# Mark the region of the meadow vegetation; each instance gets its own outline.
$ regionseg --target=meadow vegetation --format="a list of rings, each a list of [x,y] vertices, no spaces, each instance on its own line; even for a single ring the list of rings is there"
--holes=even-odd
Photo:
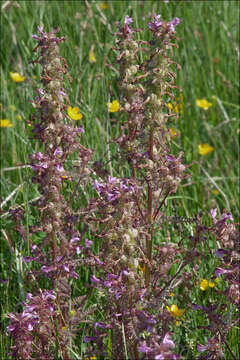
[[[238,231],[239,189],[238,137],[239,133],[239,7],[236,1],[171,1],[7,1],[2,3],[1,74],[1,307],[0,359],[7,359],[221,359],[238,359],[240,355],[239,343],[239,235]]]

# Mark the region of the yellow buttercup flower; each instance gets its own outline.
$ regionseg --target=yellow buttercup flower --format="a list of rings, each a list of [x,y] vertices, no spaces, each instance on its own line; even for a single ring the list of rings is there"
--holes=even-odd
[[[69,106],[67,110],[68,114],[69,117],[74,120],[81,120],[83,116],[80,112],[80,109],[77,107],[73,107]]]
[[[196,101],[196,105],[201,108],[205,110],[208,110],[210,106],[211,108],[212,104],[212,103],[209,102],[205,99],[197,99]]]
[[[26,78],[25,76],[21,76],[19,73],[15,72],[10,72],[11,79],[15,82],[18,83],[23,82]]]
[[[97,61],[94,53],[93,50],[90,50],[89,55],[89,62],[91,63],[95,63]]]
[[[99,5],[102,10],[104,10],[108,8],[108,6],[106,2],[101,2],[100,5]]]
[[[119,111],[120,107],[120,105],[118,101],[119,100],[114,100],[113,102],[109,103],[107,103],[109,113],[110,112],[115,112]]]
[[[178,134],[177,131],[173,128],[171,128],[169,129],[171,137],[175,137],[179,135]]]
[[[206,143],[204,144],[199,144],[198,147],[198,152],[199,154],[204,156],[205,155],[206,155],[210,153],[214,150],[214,149],[215,148],[210,145]]]
[[[172,304],[174,305],[171,305],[170,309],[169,306],[166,306],[167,309],[172,316],[177,319],[178,318],[182,318],[184,313],[185,313],[186,310],[184,309],[179,309],[177,305],[176,304]]]
[[[0,122],[0,127],[13,127],[14,126],[9,119],[1,119]]]
[[[202,279],[200,283],[200,288],[202,291],[206,291],[208,288],[212,288],[216,285],[215,284],[213,281],[209,281],[206,279]]]
[[[180,95],[177,99],[177,101],[175,101],[172,103],[169,102],[167,105],[170,110],[176,113],[178,113],[182,114],[183,112],[183,96],[181,93]]]

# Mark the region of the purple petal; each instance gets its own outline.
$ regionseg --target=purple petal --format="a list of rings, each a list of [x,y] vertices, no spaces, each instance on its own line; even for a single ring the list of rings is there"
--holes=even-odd
[[[174,348],[175,346],[174,342],[172,341],[170,335],[167,333],[164,338],[163,340],[163,344],[168,346],[170,348]]]
[[[32,324],[29,323],[27,327],[28,329],[28,331],[32,331],[33,329],[33,328]]]
[[[208,347],[204,345],[200,344],[197,345],[197,350],[198,352],[202,352],[206,351]]]
[[[57,156],[62,156],[63,152],[58,146],[56,149],[57,150],[55,150],[53,155],[55,156],[59,155]]]
[[[85,242],[86,248],[90,248],[93,243],[91,240],[86,239]]]
[[[79,126],[81,127],[77,127],[75,131],[77,133],[78,132],[85,133],[85,131],[83,127],[84,126]]]
[[[138,347],[138,351],[143,353],[147,353],[153,350],[145,344],[144,343],[142,344]]]
[[[220,258],[228,254],[228,251],[220,248],[216,250],[216,255],[219,259]]]
[[[92,275],[91,278],[91,282],[96,283],[97,284],[101,282],[100,278],[99,280],[95,275]]]
[[[70,243],[72,243],[80,241],[80,238],[76,237],[73,237],[70,241]]]
[[[212,219],[215,219],[216,217],[217,212],[217,208],[213,209],[210,209],[210,213],[212,217]]]
[[[125,16],[124,25],[128,25],[132,23],[133,22],[132,18],[127,15]]]
[[[84,342],[88,343],[89,342],[94,341],[98,338],[95,337],[87,336],[84,337]]]
[[[228,270],[220,268],[216,268],[215,273],[217,277],[218,277],[223,274],[232,273],[232,271],[230,270]]]
[[[56,168],[59,172],[63,172],[64,170],[63,166],[60,164],[59,163],[56,167]]]

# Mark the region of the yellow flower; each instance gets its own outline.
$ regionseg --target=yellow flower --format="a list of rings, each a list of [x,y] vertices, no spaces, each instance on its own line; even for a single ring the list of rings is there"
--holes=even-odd
[[[27,78],[25,77],[20,75],[19,73],[15,72],[10,72],[11,79],[15,82],[18,83],[22,82]]]
[[[0,127],[13,127],[14,126],[9,119],[1,119],[0,122]]]
[[[111,103],[107,103],[109,113],[110,112],[115,112],[119,111],[120,107],[120,105],[118,101],[119,100],[115,100]]]
[[[178,135],[177,131],[173,128],[171,128],[169,129],[171,137],[173,137],[178,136]]]
[[[208,287],[209,286],[211,288],[212,288],[216,285],[215,284],[213,281],[209,281]]]
[[[169,103],[167,104],[169,109],[176,113],[178,113],[182,114],[183,113],[182,109],[183,111],[183,97],[181,94],[178,99],[177,97],[178,102],[174,101],[173,103]]]
[[[213,192],[214,195],[218,195],[219,193],[220,192],[216,189],[214,189]]]
[[[198,151],[200,155],[206,155],[210,153],[214,150],[214,149],[215,148],[210,145],[206,143],[204,144],[199,144],[198,147]]]
[[[108,8],[108,6],[106,2],[101,2],[100,5],[99,5],[102,10],[104,10]]]
[[[196,105],[201,108],[205,110],[208,110],[210,106],[211,108],[212,104],[212,103],[209,102],[205,99],[197,99],[196,101]]]
[[[70,314],[71,316],[75,316],[76,315],[76,311],[74,310],[70,310]]]
[[[89,62],[91,63],[95,63],[96,62],[96,58],[94,53],[93,50],[90,50],[89,55]]]
[[[174,293],[172,292],[169,294],[172,298],[174,295]]]
[[[146,269],[146,267],[144,263],[143,267],[140,265],[137,266],[138,270],[139,270],[144,273],[145,273]]]
[[[17,114],[16,119],[20,121],[22,118],[20,114]]]
[[[209,287],[212,288],[216,285],[215,284],[213,281],[209,281],[205,279],[202,279],[200,283],[200,288],[202,291],[206,291]]]
[[[69,117],[74,120],[81,120],[83,116],[80,112],[80,109],[77,107],[73,107],[69,106],[67,110],[68,114]]]
[[[177,319],[178,318],[182,318],[184,313],[185,313],[186,310],[182,309],[179,309],[177,305],[175,304],[171,305],[171,307],[170,309],[167,305],[166,307],[169,312],[173,317]]]

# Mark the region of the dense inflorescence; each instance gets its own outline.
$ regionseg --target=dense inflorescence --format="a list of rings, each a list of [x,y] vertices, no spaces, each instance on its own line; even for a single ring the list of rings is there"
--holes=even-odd
[[[80,145],[81,136],[84,131],[83,127],[75,127],[72,123],[66,122],[66,111],[69,101],[64,88],[64,77],[67,73],[67,65],[65,59],[59,55],[59,44],[65,39],[56,37],[57,29],[49,33],[44,32],[42,27],[38,27],[39,35],[33,35],[34,39],[38,41],[38,45],[34,50],[40,49],[40,56],[33,62],[42,65],[42,73],[41,78],[43,87],[38,89],[38,95],[33,102],[39,111],[36,117],[41,120],[35,126],[33,131],[35,139],[42,143],[43,151],[31,154],[31,166],[34,171],[33,182],[38,184],[41,197],[36,204],[40,215],[38,225],[30,227],[30,234],[39,233],[45,234],[41,244],[33,243],[30,236],[30,248],[33,255],[25,257],[25,263],[33,262],[38,264],[40,268],[35,274],[37,279],[43,276],[50,280],[51,286],[51,295],[46,295],[48,290],[38,289],[38,294],[29,294],[22,314],[10,314],[11,322],[8,328],[15,340],[13,351],[13,355],[28,359],[32,356],[40,358],[53,358],[56,353],[56,345],[60,355],[65,359],[69,358],[68,350],[70,338],[69,334],[70,322],[69,312],[71,308],[70,304],[71,294],[70,279],[79,277],[75,269],[80,263],[79,254],[89,253],[89,246],[84,243],[75,226],[74,214],[62,193],[62,185],[65,180],[71,178],[66,165],[66,161],[73,152],[78,152],[79,162],[79,177],[82,182],[86,182],[90,173],[87,166],[93,152]],[[14,219],[19,223],[22,218],[13,211]],[[22,231],[22,225],[17,227]],[[48,300],[52,301],[51,307]],[[26,341],[28,346],[24,347]]]

